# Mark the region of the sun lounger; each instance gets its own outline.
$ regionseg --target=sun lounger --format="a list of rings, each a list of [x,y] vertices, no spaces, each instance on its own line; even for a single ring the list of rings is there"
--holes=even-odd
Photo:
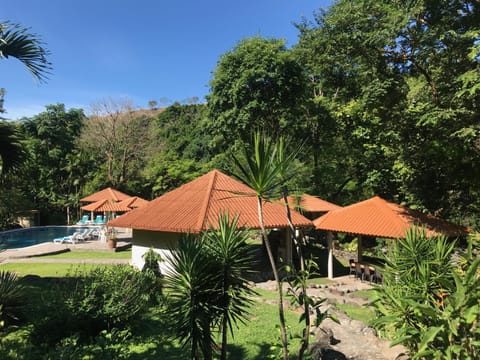
[[[53,239],[53,242],[56,243],[61,243],[59,244],[68,243],[74,244],[79,240],[78,238],[81,234],[80,232],[76,232],[72,235],[59,238],[57,238]]]

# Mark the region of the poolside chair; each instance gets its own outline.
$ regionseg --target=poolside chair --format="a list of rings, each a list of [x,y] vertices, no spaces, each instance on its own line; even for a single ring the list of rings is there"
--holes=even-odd
[[[89,218],[88,215],[84,215],[81,220],[80,220],[75,224],[79,225],[83,225],[88,223],[89,222]]]
[[[97,225],[101,225],[105,224],[105,222],[102,215],[98,215],[95,220],[95,224]]]
[[[360,263],[358,262],[356,262],[355,265],[355,278],[357,278],[361,279],[362,282],[363,280],[363,270]]]
[[[77,240],[80,241],[84,241],[89,240],[94,229],[86,229],[85,231],[77,236]]]
[[[363,274],[362,275],[362,280],[367,280],[371,283],[373,279],[372,279],[374,274],[374,270],[371,269],[374,269],[367,265],[365,265]]]
[[[53,242],[56,243],[61,243],[59,244],[68,243],[75,244],[78,240],[78,236],[82,234],[80,232],[76,232],[70,236],[60,237],[62,238],[57,238],[53,239]]]
[[[355,267],[355,263],[354,259],[350,259],[349,262],[349,274],[354,276],[355,278],[356,271]]]

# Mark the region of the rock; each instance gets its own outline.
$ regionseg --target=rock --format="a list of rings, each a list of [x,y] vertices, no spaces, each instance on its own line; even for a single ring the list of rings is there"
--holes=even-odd
[[[410,358],[407,354],[403,353],[400,353],[400,354],[396,356],[395,360],[410,360]]]
[[[365,328],[361,329],[361,333],[364,335],[371,335],[376,336],[377,334],[375,329],[370,327],[363,327]]]

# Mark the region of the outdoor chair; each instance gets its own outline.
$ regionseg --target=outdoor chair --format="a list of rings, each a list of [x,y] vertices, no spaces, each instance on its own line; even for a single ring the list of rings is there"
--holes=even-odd
[[[60,237],[62,238],[57,238],[53,239],[53,242],[56,243],[61,243],[59,244],[68,243],[75,244],[78,240],[78,236],[82,234],[80,232],[76,232],[70,236]]]
[[[381,273],[376,270],[375,275],[374,273],[373,281],[377,284],[382,284],[383,282],[383,277]]]
[[[355,265],[355,278],[358,278],[362,280],[363,282],[363,273],[361,265],[359,262],[356,262]]]
[[[367,278],[370,283],[372,282],[372,277],[374,274],[374,270],[371,269],[374,269],[367,265],[365,265],[363,274],[362,275],[362,280],[367,280]]]
[[[354,276],[355,277],[356,270],[355,267],[355,263],[354,259],[350,259],[349,262],[349,274]]]

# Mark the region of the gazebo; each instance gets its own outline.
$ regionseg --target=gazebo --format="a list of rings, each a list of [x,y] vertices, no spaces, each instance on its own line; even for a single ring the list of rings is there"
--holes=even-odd
[[[314,219],[327,212],[335,210],[342,207],[332,203],[315,196],[313,196],[305,193],[300,196],[288,196],[287,199],[290,206],[295,209],[301,212],[305,216],[310,219]]]
[[[362,261],[362,236],[369,236],[385,238],[404,238],[406,231],[412,227],[417,226],[424,227],[428,235],[437,235],[442,234],[452,237],[466,236],[469,232],[468,228],[458,225],[453,224],[428,214],[423,213],[385,200],[377,196],[367,200],[350,205],[330,212],[314,220],[315,229],[328,231],[328,277],[333,279],[333,243],[332,232],[340,232],[358,235],[358,248],[357,253],[358,261]]]
[[[79,200],[82,202],[88,202],[91,204],[83,205],[80,209],[91,213],[91,220],[93,221],[93,212],[109,213],[126,212],[144,205],[149,202],[148,201],[136,196],[133,197],[124,193],[109,187],[102,190],[81,199]]]
[[[131,211],[115,219],[108,222],[108,226],[127,228],[132,228],[132,263],[140,269],[143,265],[142,255],[152,246],[162,257],[175,247],[182,234],[187,233],[197,234],[212,227],[217,227],[219,213],[228,213],[231,217],[239,215],[238,225],[244,228],[260,229],[257,210],[257,200],[252,189],[238,181],[217,170],[214,170],[184,185],[153,200],[143,207]],[[289,229],[284,206],[278,203],[270,202],[265,202],[263,208],[264,222],[267,229]],[[292,211],[292,219],[295,227],[313,227],[312,222],[297,212]],[[284,259],[288,261],[292,259],[292,249],[290,236],[286,236],[283,248]]]

